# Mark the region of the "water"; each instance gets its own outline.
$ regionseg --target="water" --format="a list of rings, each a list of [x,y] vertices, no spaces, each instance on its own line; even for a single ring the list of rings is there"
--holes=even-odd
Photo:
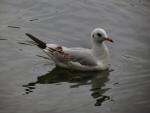
[[[147,0],[72,0],[34,0],[30,1],[22,0],[1,0],[0,3],[0,112],[3,113],[150,113],[150,99],[149,95],[150,83],[150,48],[149,44],[150,40],[149,34],[150,26],[150,2]],[[93,72],[80,72],[64,70],[59,68],[55,68],[54,62],[46,60],[47,56],[38,48],[34,46],[30,43],[30,39],[23,34],[27,32],[31,33],[39,37],[43,40],[52,43],[56,43],[70,47],[77,47],[79,46],[89,48],[91,47],[90,42],[90,32],[97,27],[101,27],[105,29],[115,42],[114,44],[107,43],[111,52],[112,59],[111,68],[115,71]]]

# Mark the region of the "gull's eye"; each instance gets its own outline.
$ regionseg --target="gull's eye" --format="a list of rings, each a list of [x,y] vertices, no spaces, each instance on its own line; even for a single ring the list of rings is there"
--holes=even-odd
[[[102,34],[98,33],[96,34],[100,37],[102,37]]]

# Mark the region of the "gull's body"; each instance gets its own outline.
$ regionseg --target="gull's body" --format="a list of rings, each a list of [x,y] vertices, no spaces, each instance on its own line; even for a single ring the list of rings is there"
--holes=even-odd
[[[27,33],[26,35],[28,36],[37,43],[37,46],[41,48],[56,64],[58,66],[69,69],[72,69],[85,71],[89,71],[104,70],[108,68],[109,66],[109,52],[107,47],[104,42],[104,40],[108,40],[112,42],[112,40],[108,38],[106,33],[103,29],[99,28],[98,28],[94,30],[93,31],[91,35],[93,39],[92,44],[92,45],[91,49],[83,48],[69,48],[55,44],[47,44],[39,40],[30,34]],[[99,37],[95,34],[97,33],[102,33],[98,35],[104,36],[102,37],[104,38],[97,38]]]

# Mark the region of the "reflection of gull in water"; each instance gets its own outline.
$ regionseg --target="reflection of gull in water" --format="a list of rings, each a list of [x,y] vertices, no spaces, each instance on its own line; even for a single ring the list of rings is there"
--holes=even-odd
[[[108,38],[107,34],[105,30],[101,28],[95,28],[91,34],[92,42],[92,47],[91,49],[83,48],[69,48],[62,46],[54,44],[47,44],[44,42],[38,39],[32,35],[28,33],[26,33],[27,36],[31,38],[35,43],[36,41],[36,45],[44,51],[56,64],[58,66],[69,69],[83,70],[86,71],[100,70],[104,70],[108,68],[109,66],[109,52],[107,47],[104,42],[104,41],[108,41],[113,42],[113,40],[109,38]]]
[[[28,94],[32,92],[33,92],[36,87],[36,84],[56,84],[58,85],[64,82],[71,83],[70,86],[70,88],[77,88],[83,85],[90,85],[91,87],[90,92],[91,90],[91,95],[96,101],[95,106],[100,106],[102,103],[103,102],[110,99],[110,97],[103,94],[108,90],[108,88],[104,88],[105,84],[109,79],[108,78],[109,72],[108,70],[100,72],[84,72],[80,71],[67,70],[60,68],[56,67],[50,72],[37,78],[37,81],[26,84],[28,85],[24,85],[22,86],[26,88],[26,92],[24,93]]]

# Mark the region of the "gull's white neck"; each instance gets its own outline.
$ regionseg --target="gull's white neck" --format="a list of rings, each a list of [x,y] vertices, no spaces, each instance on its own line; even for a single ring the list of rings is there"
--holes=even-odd
[[[92,50],[93,54],[96,58],[97,59],[103,63],[106,64],[108,64],[109,60],[109,52],[107,47],[104,42],[100,43],[93,41]]]

